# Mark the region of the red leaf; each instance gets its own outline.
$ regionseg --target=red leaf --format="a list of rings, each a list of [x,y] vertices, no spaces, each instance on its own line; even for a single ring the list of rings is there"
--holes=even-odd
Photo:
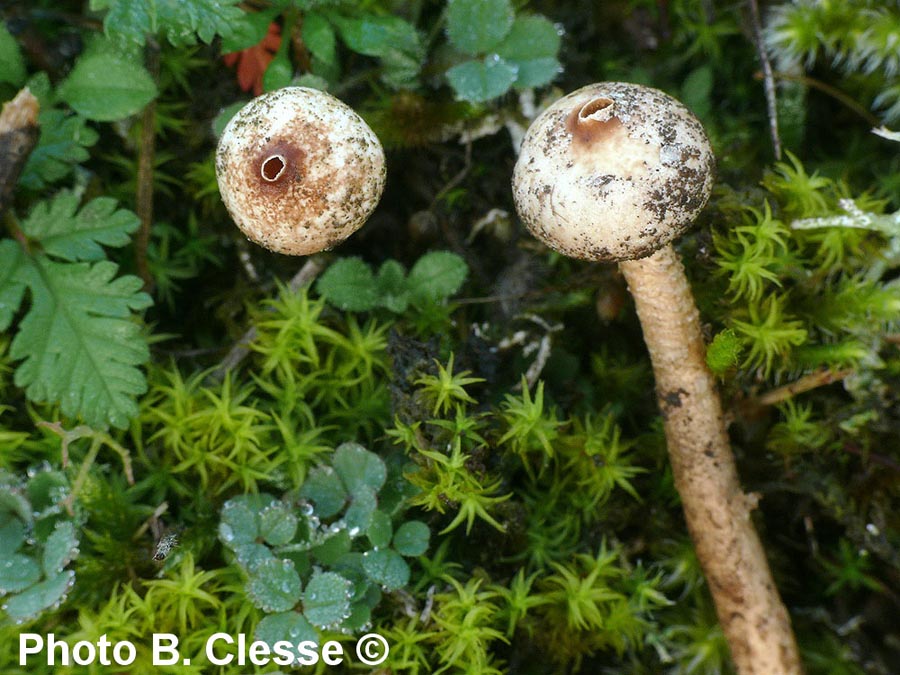
[[[230,67],[237,63],[237,76],[239,87],[244,91],[252,91],[256,97],[263,92],[263,76],[267,68],[277,52],[281,43],[280,27],[276,22],[272,22],[269,26],[268,32],[261,42],[254,46],[244,50],[223,55],[223,62]]]

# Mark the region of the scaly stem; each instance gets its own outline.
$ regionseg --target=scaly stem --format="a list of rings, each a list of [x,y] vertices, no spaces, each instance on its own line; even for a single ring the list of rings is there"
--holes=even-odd
[[[663,416],[669,456],[688,527],[737,670],[742,675],[774,675],[803,672],[788,615],[778,595],[761,542],[749,517],[758,497],[742,492],[714,378],[705,363],[705,345],[701,333],[699,315],[681,261],[670,244],[647,258],[619,263],[633,296],[653,366],[658,400]]]

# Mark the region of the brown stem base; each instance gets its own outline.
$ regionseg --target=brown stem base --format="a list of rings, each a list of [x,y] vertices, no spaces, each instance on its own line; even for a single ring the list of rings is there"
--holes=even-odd
[[[700,328],[699,315],[682,265],[671,244],[647,258],[619,263],[633,295],[653,367],[659,404],[663,415],[667,444],[677,490],[681,497],[686,521],[738,673],[742,675],[774,675],[803,672],[789,618],[776,589],[764,551],[750,517],[757,497],[745,494],[740,487],[715,381],[705,362],[705,347]]]

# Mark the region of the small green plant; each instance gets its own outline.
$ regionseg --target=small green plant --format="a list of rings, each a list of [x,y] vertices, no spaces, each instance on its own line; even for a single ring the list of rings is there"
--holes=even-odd
[[[421,312],[431,305],[442,302],[457,292],[465,281],[468,271],[464,261],[456,254],[438,251],[424,254],[407,274],[400,262],[389,260],[383,263],[375,275],[364,261],[358,258],[341,259],[330,266],[317,283],[316,289],[329,303],[342,310],[358,312],[384,308],[396,314],[402,314],[411,306]]]
[[[447,10],[447,34],[450,45],[456,51],[459,62],[447,71],[446,77],[458,98],[474,103],[482,103],[502,96],[513,88],[524,89],[549,84],[562,70],[557,58],[561,42],[560,30],[544,16],[523,14],[517,16],[511,0],[449,0]]]
[[[317,629],[355,632],[369,625],[371,614],[382,598],[382,591],[395,591],[409,584],[410,568],[404,558],[421,556],[427,551],[430,534],[426,524],[417,520],[402,520],[404,502],[396,478],[388,482],[388,468],[378,456],[355,443],[344,443],[335,450],[329,462],[312,469],[300,489],[277,499],[268,494],[244,495],[229,500],[222,508],[219,536],[247,577],[245,591],[250,600],[267,615],[257,626],[256,637],[272,645],[279,640],[318,640]]]
[[[138,367],[149,359],[148,344],[134,313],[151,305],[150,297],[141,291],[142,281],[131,275],[117,276],[118,266],[107,260],[102,246],[121,247],[129,243],[129,234],[138,227],[138,219],[129,211],[117,208],[114,199],[98,197],[79,208],[79,197],[72,191],[61,191],[50,201],[38,203],[23,222],[12,225],[15,237],[0,242],[0,330],[9,329],[28,289],[31,303],[10,346],[10,358],[21,361],[14,380],[33,401],[59,403],[63,413],[102,428],[112,425],[123,429],[137,412],[136,396],[146,391],[145,379]]]
[[[69,491],[68,481],[63,473],[46,467],[29,472],[28,478],[22,479],[6,472],[0,473],[0,596],[4,596],[0,608],[7,618],[18,625],[36,618],[43,612],[57,608],[66,598],[74,583],[75,571],[66,568],[79,554],[76,519],[64,510],[62,505]]]

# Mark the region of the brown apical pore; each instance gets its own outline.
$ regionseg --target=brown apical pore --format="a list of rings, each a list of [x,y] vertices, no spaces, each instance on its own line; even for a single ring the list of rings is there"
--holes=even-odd
[[[221,196],[232,218],[249,239],[273,251],[294,255],[305,255],[332,248],[362,226],[376,206],[383,190],[386,175],[384,152],[375,134],[351,108],[326,92],[302,87],[288,87],[256,97],[235,115],[224,130],[217,150],[216,169]]]

